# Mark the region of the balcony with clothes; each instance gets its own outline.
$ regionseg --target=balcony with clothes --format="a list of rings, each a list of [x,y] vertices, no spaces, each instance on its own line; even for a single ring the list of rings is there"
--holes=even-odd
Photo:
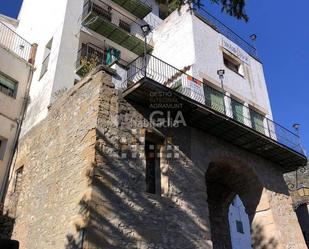
[[[115,9],[101,1],[87,1],[84,6],[82,20],[82,25],[87,28],[97,33],[115,43],[123,47],[137,55],[142,55],[144,51],[144,36],[141,29],[141,25],[145,24],[145,22],[141,20],[137,19],[135,20],[125,15],[119,11]],[[151,51],[153,47],[147,44],[147,51]]]
[[[190,125],[203,130],[213,135],[244,149],[274,162],[282,166],[284,170],[290,171],[299,166],[307,164],[307,158],[301,146],[300,139],[297,135],[266,117],[259,110],[244,103],[237,98],[225,92],[220,89],[216,89],[208,84],[192,77],[186,73],[189,69],[184,69],[180,70],[151,55],[147,55],[147,57],[139,57],[127,66],[127,79],[122,82],[123,96],[130,101],[141,103],[145,106],[150,105],[150,93],[160,92],[161,93],[167,93],[179,102],[183,107],[182,111],[186,119]]]
[[[103,65],[114,69],[115,68],[114,64],[116,63],[124,67],[128,64],[125,60],[121,59],[121,51],[110,46],[105,45],[104,47],[99,47],[91,43],[82,43],[80,49],[78,53],[76,64],[76,74],[83,77],[96,67],[100,65]]]

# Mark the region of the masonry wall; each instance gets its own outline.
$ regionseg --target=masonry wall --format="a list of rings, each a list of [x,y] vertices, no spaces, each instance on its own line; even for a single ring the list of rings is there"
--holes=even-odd
[[[16,173],[11,177],[9,193],[6,200],[6,208],[12,217],[16,217],[15,226],[12,237],[19,240],[22,248],[42,249],[53,248],[72,248],[71,245],[80,243],[81,237],[78,227],[84,222],[80,202],[87,193],[88,186],[87,167],[91,167],[94,156],[95,130],[99,103],[98,102],[101,79],[96,79],[94,83],[81,83],[73,88],[57,101],[50,109],[47,118],[29,132],[20,142],[14,167],[14,172],[23,165],[22,186],[20,192],[14,191]]]
[[[224,206],[212,207],[222,199],[228,207],[230,199],[239,194],[249,215],[253,235],[254,249],[267,245],[271,248],[289,248],[302,249],[306,248],[295,214],[292,209],[292,203],[279,166],[231,145],[194,128],[188,127],[155,130],[146,124],[151,111],[150,107],[127,102],[118,91],[114,89],[110,76],[101,71],[76,86],[57,101],[51,108],[47,118],[24,137],[20,145],[15,168],[24,165],[25,172],[16,212],[16,224],[14,229],[13,238],[20,240],[22,249],[59,249],[64,248],[109,249],[129,248],[148,249],[174,249],[229,248],[228,229],[221,235],[221,226],[224,230],[225,213]],[[146,194],[145,174],[146,170],[145,151],[145,137],[150,133],[160,137],[161,145],[160,169],[161,194]],[[12,201],[14,193],[8,197],[7,206],[14,210]],[[215,182],[228,186],[229,192],[221,188],[216,188]]]

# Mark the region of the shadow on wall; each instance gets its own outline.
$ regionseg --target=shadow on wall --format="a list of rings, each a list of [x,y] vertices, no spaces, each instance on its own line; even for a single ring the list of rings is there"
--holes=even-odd
[[[14,223],[15,223],[15,219],[11,217],[8,213],[4,214],[3,213],[1,206],[1,203],[0,205],[0,239],[10,239],[12,235],[13,231]]]
[[[222,171],[217,172],[217,167],[207,175],[205,185],[205,174],[207,166],[203,170],[195,167],[188,148],[185,143],[176,142],[180,149],[179,156],[166,159],[170,166],[167,173],[169,180],[169,192],[167,197],[145,193],[145,164],[140,152],[135,159],[136,151],[131,146],[130,142],[134,141],[137,148],[145,145],[140,139],[141,133],[138,131],[133,133],[132,127],[121,127],[122,123],[126,124],[126,118],[132,118],[130,107],[119,105],[116,113],[109,109],[104,109],[99,115],[97,134],[97,141],[95,146],[96,154],[95,162],[88,171],[89,185],[93,190],[90,199],[88,195],[80,201],[80,212],[84,219],[84,240],[77,239],[72,234],[67,235],[67,242],[66,249],[95,248],[115,249],[128,248],[141,248],[160,249],[164,248],[183,249],[197,249],[201,248],[230,249],[231,245],[228,224],[228,208],[235,195],[239,194],[245,206],[251,222],[260,199],[263,189],[256,176],[251,172],[251,168],[241,168],[245,172],[241,178],[239,171],[225,164]],[[277,248],[274,238],[267,241],[264,236],[262,227],[258,226],[253,228],[253,238],[254,248],[263,249]],[[191,128],[187,126],[187,130],[181,132],[183,138],[187,136],[184,132],[190,133]],[[119,114],[117,125],[110,120]],[[111,98],[107,96],[104,101],[109,102]],[[245,193],[250,185],[252,191]],[[233,179],[232,184],[227,184],[229,179]],[[224,199],[224,206],[218,203]],[[75,230],[79,231],[81,227],[77,225]],[[211,239],[214,244],[212,248]],[[229,177],[224,179],[224,175]]]
[[[265,233],[263,227],[260,225],[259,224],[255,224],[252,229],[253,233],[252,234],[252,244],[254,249],[276,249],[278,245],[278,242],[273,238],[268,239],[265,237]]]

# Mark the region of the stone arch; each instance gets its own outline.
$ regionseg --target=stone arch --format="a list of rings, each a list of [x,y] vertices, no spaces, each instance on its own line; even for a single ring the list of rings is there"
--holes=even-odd
[[[253,169],[239,160],[223,160],[219,161],[215,161],[210,163],[205,177],[207,189],[208,202],[210,223],[212,240],[214,249],[228,249],[232,248],[229,225],[228,216],[229,206],[236,195],[239,195],[244,205],[250,221],[251,227],[254,216],[262,195],[263,187]]]

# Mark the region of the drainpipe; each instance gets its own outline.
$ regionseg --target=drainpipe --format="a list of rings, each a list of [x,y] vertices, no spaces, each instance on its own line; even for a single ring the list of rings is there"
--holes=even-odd
[[[35,69],[34,67],[35,59],[36,54],[38,45],[36,43],[32,44],[29,58],[28,63],[30,63],[31,64],[27,82],[27,84],[25,96],[23,102],[21,113],[18,121],[16,121],[18,125],[15,135],[13,143],[13,147],[11,151],[8,163],[6,169],[4,177],[4,181],[1,187],[1,190],[0,203],[4,203],[5,197],[7,193],[8,188],[10,179],[10,174],[14,157],[16,151],[18,146],[18,142],[21,130],[22,124],[24,120],[27,108],[30,90],[32,80]]]

